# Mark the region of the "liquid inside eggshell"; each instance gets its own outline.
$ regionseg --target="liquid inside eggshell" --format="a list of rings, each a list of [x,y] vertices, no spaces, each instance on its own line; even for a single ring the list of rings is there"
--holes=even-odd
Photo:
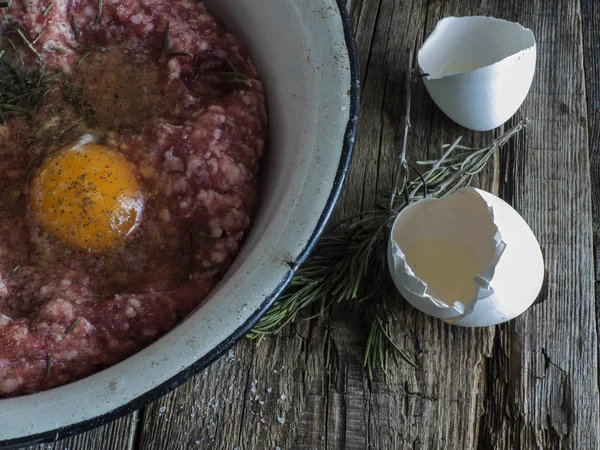
[[[407,263],[417,277],[427,283],[427,290],[428,294],[442,301],[449,306],[454,305],[457,301],[466,304],[475,298],[477,287],[474,281],[475,275],[484,273],[486,267],[480,263],[474,251],[465,245],[454,240],[435,236],[417,240],[403,249]]]
[[[69,146],[58,151],[42,163],[32,180],[29,192],[31,210],[44,230],[53,234],[63,242],[87,251],[100,252],[122,245],[127,237],[138,225],[142,214],[144,204],[143,193],[132,167],[122,154],[105,146],[94,144]]]

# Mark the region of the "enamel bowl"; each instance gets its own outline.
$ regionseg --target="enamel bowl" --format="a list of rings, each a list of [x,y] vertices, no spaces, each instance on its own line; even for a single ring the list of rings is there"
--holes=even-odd
[[[0,401],[0,447],[9,448],[56,440],[100,425],[141,407],[178,386],[216,360],[247,332],[279,295],[316,242],[338,197],[350,159],[354,138],[359,102],[358,64],[349,20],[341,0],[336,3],[323,0],[237,0],[228,2],[205,0],[206,6],[225,21],[248,45],[265,84],[270,119],[270,143],[259,175],[262,183],[258,211],[251,230],[237,258],[225,277],[202,306],[169,333],[150,346],[122,362],[85,379],[38,394]]]

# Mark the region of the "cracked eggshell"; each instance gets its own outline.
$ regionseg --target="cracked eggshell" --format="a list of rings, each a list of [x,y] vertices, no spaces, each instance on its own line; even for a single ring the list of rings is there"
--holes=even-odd
[[[486,16],[474,16],[470,17],[448,17],[439,21],[418,52],[418,65],[423,74],[429,74],[423,77],[424,83],[432,99],[445,114],[460,125],[476,131],[484,131],[493,129],[501,125],[514,115],[528,94],[535,71],[536,59],[536,42],[532,31],[517,23]]]
[[[501,199],[488,192],[473,188],[463,188],[442,199],[423,199],[405,208],[395,220],[390,237],[388,249],[389,269],[397,289],[410,304],[425,313],[456,325],[474,327],[495,325],[509,320],[519,315],[532,305],[541,290],[544,278],[544,265],[542,253],[536,237],[522,217],[509,205]],[[472,258],[472,272],[457,290],[472,293],[453,302],[440,299],[445,293],[436,288],[434,284],[416,276],[410,260],[411,254],[419,256],[420,264],[426,256],[432,270],[442,268],[449,278],[462,262]],[[435,253],[441,244],[452,252],[445,255]],[[427,257],[427,247],[433,248],[434,253]]]

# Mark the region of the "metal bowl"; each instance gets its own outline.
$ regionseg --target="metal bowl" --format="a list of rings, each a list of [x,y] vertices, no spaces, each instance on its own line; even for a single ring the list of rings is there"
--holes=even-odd
[[[207,8],[223,19],[249,47],[265,86],[269,114],[270,140],[259,176],[261,181],[258,211],[241,251],[226,275],[202,306],[170,332],[148,347],[122,362],[77,382],[37,394],[0,401],[0,446],[8,448],[55,440],[98,426],[139,408],[175,388],[211,364],[247,333],[282,291],[318,239],[338,197],[351,157],[359,105],[359,78],[357,57],[348,16],[341,0],[336,3],[323,0],[239,0],[228,2],[205,0]]]

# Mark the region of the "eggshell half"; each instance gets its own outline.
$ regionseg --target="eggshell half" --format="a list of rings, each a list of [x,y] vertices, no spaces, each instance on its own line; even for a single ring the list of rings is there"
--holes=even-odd
[[[532,31],[517,23],[486,16],[473,16],[471,17],[448,17],[439,21],[418,52],[418,62],[421,72],[428,75],[423,77],[426,88],[435,103],[446,115],[459,124],[467,128],[478,131],[491,130],[501,125],[514,115],[523,102],[529,92],[535,71],[536,59],[536,42]]]
[[[535,301],[542,287],[544,276],[544,265],[542,253],[534,234],[520,215],[509,205],[501,199],[488,192],[473,188],[464,188],[442,199],[423,199],[405,208],[396,219],[390,234],[388,253],[389,269],[397,289],[409,303],[426,314],[442,319],[455,325],[473,327],[493,325],[507,321],[521,314]],[[473,280],[477,286],[473,299],[448,305],[427,293],[427,283],[415,276],[407,263],[401,245],[427,235],[438,236],[442,234],[459,242],[466,243],[474,250],[484,269]]]

